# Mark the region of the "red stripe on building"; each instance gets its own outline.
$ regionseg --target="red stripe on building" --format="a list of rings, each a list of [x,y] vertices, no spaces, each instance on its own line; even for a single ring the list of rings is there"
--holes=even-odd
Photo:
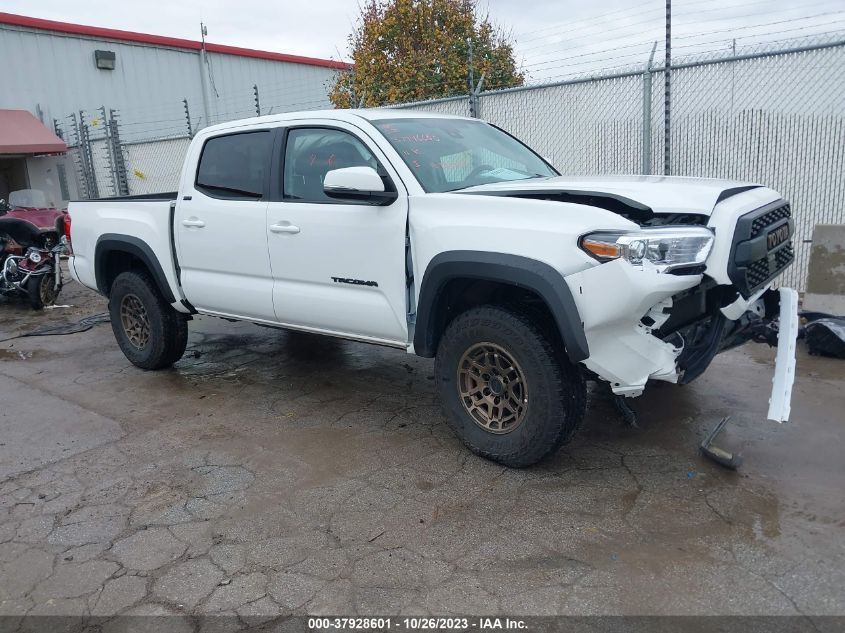
[[[178,38],[154,35],[114,29],[81,25],[0,12],[0,24],[10,25],[97,38],[140,43],[159,46],[192,50],[201,50],[202,42]],[[275,61],[287,62],[338,69],[349,69],[353,65],[337,61],[223,45],[210,43],[205,43],[208,52]]]

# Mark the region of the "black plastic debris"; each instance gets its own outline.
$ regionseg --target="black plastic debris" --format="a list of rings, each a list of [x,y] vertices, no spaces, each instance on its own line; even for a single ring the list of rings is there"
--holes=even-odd
[[[836,358],[845,359],[845,317],[832,316],[819,313],[803,313],[802,315],[808,322],[803,328],[803,335],[810,354]]]

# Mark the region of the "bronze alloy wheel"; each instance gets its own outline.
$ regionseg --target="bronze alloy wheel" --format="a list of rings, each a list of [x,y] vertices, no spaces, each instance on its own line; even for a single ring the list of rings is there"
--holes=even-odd
[[[477,424],[487,431],[494,434],[503,434],[510,433],[520,425],[525,417],[528,406],[528,386],[523,370],[505,349],[495,343],[484,342],[473,345],[465,352],[458,363],[457,385],[464,408]]]
[[[147,313],[139,297],[133,294],[126,294],[123,298],[120,305],[120,317],[122,326],[126,337],[132,346],[139,350],[143,349],[149,340],[150,336],[150,325]]]

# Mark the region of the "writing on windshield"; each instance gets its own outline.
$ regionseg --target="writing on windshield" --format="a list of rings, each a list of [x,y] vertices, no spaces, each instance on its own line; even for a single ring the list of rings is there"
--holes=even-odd
[[[427,192],[445,192],[488,183],[559,175],[544,160],[520,142],[498,129],[483,122],[460,119],[436,118],[411,118],[375,121],[375,125],[400,155]]]

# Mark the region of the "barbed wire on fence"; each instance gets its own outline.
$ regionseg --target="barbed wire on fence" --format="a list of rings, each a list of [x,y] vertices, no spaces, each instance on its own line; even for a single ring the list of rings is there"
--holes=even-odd
[[[712,49],[712,43],[731,43],[735,40],[769,39],[774,32],[772,26],[789,23],[801,25],[790,30],[810,31],[830,28],[832,14],[845,15],[841,6],[830,0],[803,3],[791,6],[775,7],[767,0],[759,0],[732,7],[712,7],[691,11],[685,10],[703,3],[687,2],[679,13],[673,13],[674,42],[686,42],[685,47]],[[613,18],[614,12],[581,20],[575,19],[555,28],[554,32],[536,37],[526,37],[522,34],[515,37],[516,49],[521,58],[526,58],[524,68],[528,69],[566,57],[567,51],[577,50],[580,57],[633,48],[636,41],[643,48],[650,45],[654,39],[662,40],[663,22],[653,14],[661,12],[659,8],[636,7],[625,10],[634,13],[623,18]],[[736,13],[757,4],[766,4],[750,13]],[[702,18],[701,14],[714,12],[718,15]],[[800,11],[801,15],[786,17],[792,11]],[[712,35],[724,34],[722,38],[713,41]],[[729,22],[732,26],[724,29],[718,27]],[[705,25],[717,27],[702,31]],[[693,22],[687,21],[691,16],[697,16]],[[815,13],[808,12],[812,8],[818,8]]]

